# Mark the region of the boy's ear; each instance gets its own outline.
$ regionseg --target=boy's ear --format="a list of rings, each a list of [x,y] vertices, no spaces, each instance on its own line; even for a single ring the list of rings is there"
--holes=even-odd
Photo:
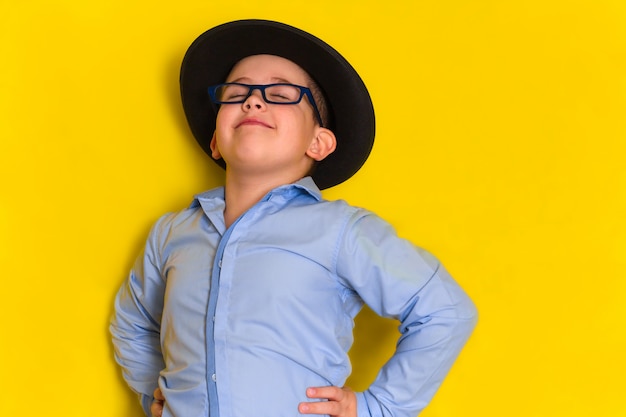
[[[336,138],[333,132],[329,129],[320,127],[317,131],[317,134],[312,141],[306,153],[308,156],[317,161],[321,161],[329,155],[335,150],[336,146]]]
[[[221,154],[217,146],[216,135],[215,131],[210,142],[211,155],[214,159],[218,160],[222,158]]]

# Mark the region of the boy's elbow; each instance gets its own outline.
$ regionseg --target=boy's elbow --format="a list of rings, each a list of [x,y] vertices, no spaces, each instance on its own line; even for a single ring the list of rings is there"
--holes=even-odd
[[[464,296],[466,297],[460,305],[459,310],[459,318],[467,320],[471,322],[475,325],[478,319],[478,310],[475,304],[468,296]]]
[[[457,329],[458,332],[464,335],[462,337],[467,340],[476,326],[478,321],[478,310],[474,302],[466,295],[461,302],[456,305]]]

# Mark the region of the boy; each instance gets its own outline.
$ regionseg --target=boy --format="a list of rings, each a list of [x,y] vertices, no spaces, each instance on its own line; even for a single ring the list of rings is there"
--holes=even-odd
[[[306,32],[276,22],[248,20],[228,23],[205,32],[189,47],[181,71],[181,91],[185,110],[192,132],[205,150],[226,169],[225,186],[197,196],[188,209],[162,217],[152,229],[145,248],[117,297],[111,328],[118,362],[130,387],[139,393],[146,414],[183,417],[288,417],[299,413],[347,417],[384,416],[414,416],[428,404],[474,327],[476,314],[473,304],[433,256],[397,237],[389,225],[372,213],[339,201],[323,201],[319,190],[347,180],[365,162],[374,141],[374,114],[368,92],[357,73],[334,49]],[[365,302],[378,314],[399,319],[401,332],[396,351],[367,391],[356,394],[343,385],[351,370],[347,353],[352,343],[353,319]]]

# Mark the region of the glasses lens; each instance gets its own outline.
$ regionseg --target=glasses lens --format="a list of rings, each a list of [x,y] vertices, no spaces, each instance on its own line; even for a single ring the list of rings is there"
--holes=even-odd
[[[277,84],[266,88],[265,93],[268,102],[273,103],[286,103],[284,104],[296,103],[300,100],[301,92],[299,88],[293,85]]]
[[[249,89],[247,86],[235,84],[227,84],[219,86],[216,90],[216,96],[219,101],[227,103],[230,102],[235,102],[244,100],[247,97]]]

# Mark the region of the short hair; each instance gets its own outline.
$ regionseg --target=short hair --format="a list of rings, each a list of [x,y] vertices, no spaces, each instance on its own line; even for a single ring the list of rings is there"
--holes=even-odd
[[[309,88],[310,90],[320,115],[323,126],[328,128],[330,124],[330,120],[328,106],[327,101],[321,89],[314,79],[307,73]]]

